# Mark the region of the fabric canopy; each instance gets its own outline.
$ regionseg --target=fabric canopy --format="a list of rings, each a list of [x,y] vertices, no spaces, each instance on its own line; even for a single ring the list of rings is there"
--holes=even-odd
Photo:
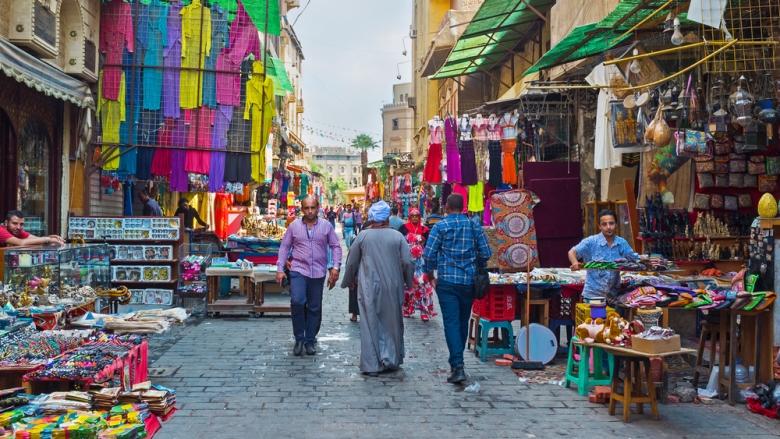
[[[276,75],[283,89],[292,93],[294,90],[288,75],[286,69],[282,60],[274,57],[275,58],[271,58],[276,71]]]
[[[279,96],[287,96],[287,91],[284,86],[284,80],[289,86],[290,82],[282,62],[276,58],[270,57],[268,58],[266,75],[270,78],[274,86],[274,95]],[[279,64],[282,68],[276,68]],[[278,64],[275,60],[279,61]],[[292,89],[291,85],[289,89]]]
[[[95,103],[88,85],[60,71],[16,47],[0,37],[0,71],[20,82],[49,96],[69,102],[84,108],[95,108]]]
[[[279,36],[281,31],[281,19],[279,7],[279,2],[276,0],[241,0],[241,2],[258,31],[264,33],[266,32],[266,3],[268,2],[267,26],[269,34]]]
[[[651,24],[666,17],[669,11],[667,8],[657,12],[668,0],[622,0],[611,12],[599,22],[579,26],[572,30],[568,36],[559,42],[539,59],[524,75],[531,74],[547,68],[567,63],[599,54],[618,46],[633,35],[631,34],[620,36],[627,30],[646,19],[650,19],[647,23]],[[686,19],[688,13],[682,13],[678,15],[683,25],[694,24]]]
[[[485,0],[468,26],[465,32],[461,35],[443,66],[432,78],[437,79],[449,78],[473,73],[483,70],[488,70],[501,61],[526,35],[538,18],[537,12],[543,14],[554,5],[555,0]]]

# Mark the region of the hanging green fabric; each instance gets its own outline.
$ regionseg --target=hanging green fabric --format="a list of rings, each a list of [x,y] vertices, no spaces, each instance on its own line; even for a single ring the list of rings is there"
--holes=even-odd
[[[270,35],[279,36],[281,29],[281,19],[278,0],[242,0],[243,5],[258,31],[266,33],[266,2],[268,2],[268,32]]]

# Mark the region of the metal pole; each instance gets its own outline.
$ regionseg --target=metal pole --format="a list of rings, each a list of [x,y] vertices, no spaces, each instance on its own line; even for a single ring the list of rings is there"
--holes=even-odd
[[[263,56],[263,83],[261,95],[261,126],[260,133],[262,145],[266,145],[267,147],[268,139],[263,139],[263,133],[265,128],[264,124],[265,106],[265,87],[264,85],[267,78],[267,67],[269,35],[269,11],[270,1],[278,1],[276,0],[265,0],[265,12],[264,33]],[[260,152],[252,152],[259,154],[264,154],[264,149],[261,145]],[[264,175],[266,169],[259,170],[259,175]],[[251,140],[250,142],[250,152],[251,150]],[[263,183],[259,181],[256,183]]]

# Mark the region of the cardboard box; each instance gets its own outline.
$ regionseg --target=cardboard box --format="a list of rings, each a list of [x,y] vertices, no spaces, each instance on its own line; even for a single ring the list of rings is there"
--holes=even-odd
[[[677,351],[681,350],[681,343],[679,334],[667,339],[658,339],[648,340],[634,336],[631,340],[633,350],[653,354]]]

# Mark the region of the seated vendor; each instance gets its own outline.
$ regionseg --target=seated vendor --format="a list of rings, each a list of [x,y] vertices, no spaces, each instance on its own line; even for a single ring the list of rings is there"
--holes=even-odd
[[[7,213],[4,224],[0,226],[0,247],[34,245],[63,244],[65,240],[57,235],[50,235],[47,237],[38,237],[23,230],[24,224],[24,215],[21,211],[13,210]]]
[[[208,228],[208,224],[201,219],[196,209],[191,206],[186,198],[180,198],[178,204],[178,208],[173,215],[177,216],[183,213],[184,217],[184,224],[185,228],[192,229],[201,229],[194,227],[194,220],[204,229]]]
[[[611,210],[601,210],[598,215],[599,226],[601,233],[586,238],[570,250],[568,255],[572,270],[580,270],[584,266],[579,260],[586,262],[597,260],[602,261],[614,261],[621,258],[633,260],[642,259],[633,250],[626,240],[615,235],[617,220],[615,212]],[[586,278],[586,282],[583,291],[583,298],[585,302],[596,299],[605,299],[610,292],[615,290],[621,280],[619,271],[601,270],[588,270]]]

